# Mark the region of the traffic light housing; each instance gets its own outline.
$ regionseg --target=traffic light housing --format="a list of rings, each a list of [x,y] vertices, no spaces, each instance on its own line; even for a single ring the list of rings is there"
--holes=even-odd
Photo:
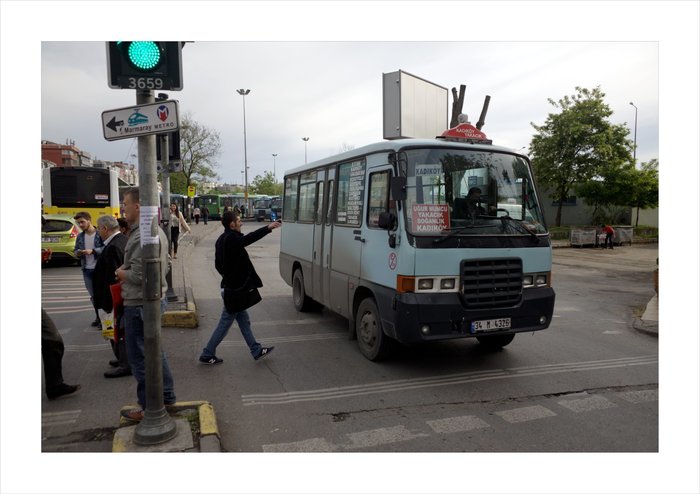
[[[181,54],[182,42],[126,41],[117,41],[115,42],[107,42],[107,54],[108,84],[110,88],[119,89],[181,90],[183,89]]]

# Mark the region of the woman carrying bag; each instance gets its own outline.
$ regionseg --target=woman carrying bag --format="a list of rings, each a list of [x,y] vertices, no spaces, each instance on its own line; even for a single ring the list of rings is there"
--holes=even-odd
[[[171,249],[170,253],[172,258],[177,259],[178,241],[181,226],[185,233],[190,233],[190,229],[186,222],[184,217],[178,208],[177,204],[173,203],[170,206],[171,244]]]

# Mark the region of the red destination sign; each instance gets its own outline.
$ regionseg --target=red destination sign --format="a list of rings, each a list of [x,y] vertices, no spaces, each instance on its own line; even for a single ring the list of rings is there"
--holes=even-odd
[[[462,139],[484,140],[488,140],[486,135],[471,124],[464,123],[457,126],[447,130],[443,132],[442,137],[446,137]]]

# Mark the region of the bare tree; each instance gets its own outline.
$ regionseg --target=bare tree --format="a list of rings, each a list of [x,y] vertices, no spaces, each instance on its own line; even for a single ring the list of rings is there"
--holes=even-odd
[[[218,166],[216,159],[220,152],[221,144],[218,132],[205,126],[194,120],[190,114],[186,113],[181,121],[180,140],[181,157],[183,173],[186,179],[186,187],[197,181],[203,181],[219,177],[214,169]]]

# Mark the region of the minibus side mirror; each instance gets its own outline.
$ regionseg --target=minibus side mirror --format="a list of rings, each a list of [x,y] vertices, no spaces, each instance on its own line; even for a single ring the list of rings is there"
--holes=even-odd
[[[392,199],[397,201],[401,201],[405,200],[407,196],[406,187],[407,182],[406,177],[400,176],[394,176],[391,180],[391,193]]]
[[[391,230],[394,228],[396,221],[396,217],[393,213],[389,212],[381,212],[378,219],[378,224],[379,228],[387,230]]]

